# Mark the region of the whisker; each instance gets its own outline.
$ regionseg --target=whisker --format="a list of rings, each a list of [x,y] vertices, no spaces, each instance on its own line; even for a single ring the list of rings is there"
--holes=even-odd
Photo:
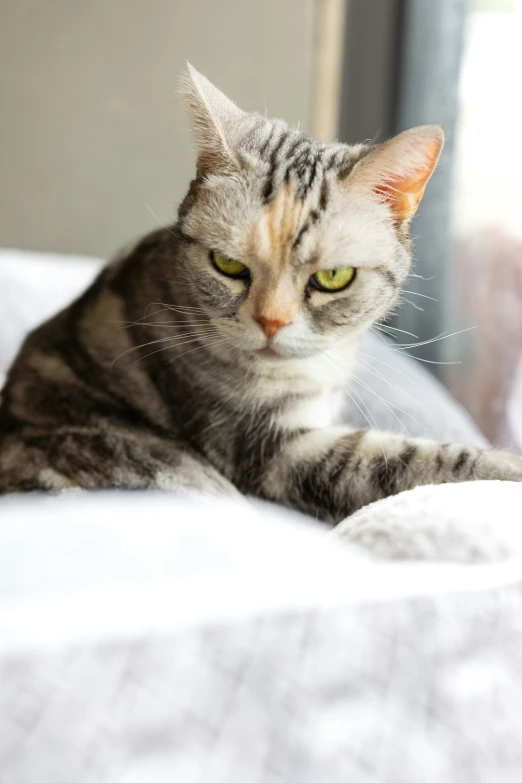
[[[374,418],[367,405],[349,382],[348,382],[351,392],[356,395],[362,405],[364,405],[366,412],[362,410],[362,409],[345,386],[341,386],[351,400],[356,406],[367,422],[371,430],[379,431],[379,429]],[[382,442],[380,445],[386,465],[386,470],[388,467],[388,460]],[[326,354],[321,357],[316,357],[326,360]],[[325,362],[325,366],[329,366]]]
[[[390,330],[393,331],[399,332],[413,337],[417,339],[419,339],[417,335],[407,331],[394,327],[391,326],[387,324],[384,325],[380,323],[376,324],[379,326],[385,326],[385,328]]]
[[[144,356],[140,357],[133,362],[133,364],[136,364],[142,360],[147,358],[155,354],[169,349],[178,347],[185,344],[190,344],[196,342],[200,342],[199,337],[194,338],[173,344],[164,346],[154,351],[150,352]],[[202,347],[206,347],[207,345],[212,344],[207,340]]]
[[[378,332],[383,332],[384,334],[384,330],[380,329],[377,327],[373,326],[372,329],[373,333],[382,341],[387,345],[389,345],[388,341]],[[395,337],[391,334],[388,334],[389,337]]]
[[[414,360],[422,362],[427,363],[438,365],[458,365],[463,363],[460,361],[437,361],[425,359],[415,356],[408,352],[408,357]],[[401,349],[393,347],[388,344],[388,349],[395,352],[400,352]],[[370,357],[373,361],[374,357],[370,355]],[[367,347],[367,350],[372,350],[372,349]],[[374,360],[378,361],[377,359]]]
[[[356,355],[359,356],[366,356],[372,362],[377,362],[393,370],[410,382],[410,383],[421,391],[423,391],[422,387],[417,383],[400,370],[392,365],[378,358],[359,350]]]
[[[365,363],[362,364],[356,361],[355,363],[367,372],[368,372],[375,377],[386,382],[389,386],[402,394],[415,404],[418,402],[406,392],[402,389],[396,386],[392,383],[382,374],[370,367]],[[335,349],[331,349],[341,356],[346,356]]]
[[[174,305],[169,305],[159,302],[151,302],[146,307],[144,316],[135,322],[138,323],[151,316],[156,315],[169,310],[182,314],[186,314],[190,315],[193,311],[196,314],[204,313],[203,308],[196,308]],[[149,314],[149,308],[154,306],[161,308]]]
[[[173,342],[186,337],[190,335],[186,334],[161,338],[138,345],[132,346],[131,348],[127,349],[116,357],[111,364],[112,366],[120,359],[124,356],[132,352],[151,345],[167,342],[169,342],[172,344],[176,344]],[[200,332],[197,336],[202,336]],[[212,330],[212,335],[215,332]]]
[[[372,328],[374,332],[374,333],[379,332],[381,332],[389,337],[393,339],[398,339],[396,335],[395,335],[391,332],[387,331],[386,327],[381,326],[383,325],[378,325],[374,324]]]
[[[175,357],[167,362],[167,363],[171,363],[175,361],[185,355],[194,351],[201,350],[207,347],[207,344],[206,344],[198,348],[189,350],[180,355]],[[212,346],[224,343],[228,343],[229,342],[228,338],[223,339],[216,342],[208,343],[208,345]]]
[[[386,400],[378,394],[369,386],[362,381],[357,375],[353,374],[354,379],[361,384],[365,388],[381,400],[386,406],[386,407],[390,406],[394,408],[414,421],[427,433],[426,427],[411,414],[390,401]],[[392,409],[390,411],[404,428],[407,434],[410,435],[404,424],[396,415]]]
[[[182,305],[175,305],[163,303],[166,308],[174,311],[185,312],[190,312],[203,313],[205,312],[204,308]]]
[[[403,301],[409,304],[415,308],[417,310],[421,312],[424,312],[424,308],[420,307],[420,306],[408,299],[404,298]]]
[[[143,320],[163,312],[167,311],[166,307],[162,306],[161,309],[155,311],[149,314],[149,308],[155,306],[159,306],[161,303],[149,303],[145,309],[145,314],[135,323],[138,323]]]
[[[363,404],[367,413],[369,415],[364,417],[368,420],[368,416],[369,416],[374,423],[374,426],[370,425],[371,429],[379,433],[380,429],[377,424],[367,404],[363,400],[362,398],[354,388],[352,384],[349,383],[350,388],[351,392],[356,395],[359,400],[361,404]],[[385,462],[386,470],[388,470],[388,458],[383,445],[382,442],[379,442],[379,446],[382,452],[383,456]]]
[[[425,359],[415,356],[412,354],[407,354],[414,360],[426,363],[437,365],[458,365],[462,364],[462,361],[437,361]]]
[[[423,281],[429,282],[433,280],[437,277],[436,275],[428,278],[424,277],[421,275],[417,273],[410,273],[410,277],[422,280]]]
[[[401,412],[407,415],[409,415],[398,406],[395,405],[389,401],[386,400],[382,397],[369,386],[362,381],[354,372],[352,376],[356,382],[357,382],[361,385],[368,391],[378,398],[395,418],[404,430],[407,436],[411,436],[404,422],[402,422],[393,409],[393,407],[397,408]],[[417,421],[413,416],[410,417],[414,420]],[[421,427],[424,426],[417,422]]]
[[[411,294],[409,295],[414,295],[431,300],[438,303],[438,299],[435,298],[418,292],[401,289],[400,293]]]
[[[370,428],[374,429],[372,424],[368,417],[353,398],[349,391],[345,386],[340,386],[347,394],[363,416],[366,420]],[[315,357],[324,363],[324,366],[332,372],[332,368],[327,366],[329,365],[326,362],[327,357],[324,353],[322,356],[318,355]],[[350,388],[354,391],[351,385]]]
[[[206,319],[207,320],[191,320],[189,321],[185,320],[173,321],[143,322],[144,321],[136,322],[128,322],[123,325],[119,326],[119,330],[142,326],[169,328],[189,328],[193,326],[205,326],[203,325],[213,326],[210,321]],[[218,329],[215,325],[214,328]]]
[[[160,338],[140,345],[132,346],[131,348],[127,349],[116,357],[111,364],[112,367],[115,363],[126,355],[141,348],[156,344],[165,342],[170,341],[175,338],[168,337]]]
[[[407,343],[401,344],[397,344],[393,347],[399,350],[404,350],[408,348],[418,347],[429,344],[434,343],[441,340],[450,338],[471,330],[478,328],[477,326],[473,326],[448,334],[443,333],[435,338],[416,343],[407,344]]]
[[[136,322],[137,323],[141,322],[142,320],[154,315],[162,313],[172,309],[173,305],[166,305],[160,302],[152,302],[147,305],[145,309],[145,313],[143,317]],[[161,308],[153,312],[154,313],[149,313],[149,308],[155,306]],[[202,308],[193,308],[199,312],[203,312]],[[186,311],[179,308],[177,309],[182,313]]]
[[[145,202],[144,202],[146,207],[161,227],[165,229],[171,234],[174,236],[177,236],[175,232],[174,232],[166,225],[162,223],[162,222],[149,205]]]

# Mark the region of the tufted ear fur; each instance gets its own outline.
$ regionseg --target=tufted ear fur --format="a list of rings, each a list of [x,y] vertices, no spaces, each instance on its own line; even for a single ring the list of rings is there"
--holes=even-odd
[[[238,125],[246,115],[239,108],[192,66],[187,61],[187,70],[181,80],[181,91],[184,97],[186,109],[190,119],[196,143],[198,173],[204,174],[230,170],[234,168],[235,154],[234,156],[233,141]]]
[[[444,143],[444,134],[442,128],[436,124],[418,127],[405,131],[378,147],[362,160],[355,180],[372,189],[391,209],[397,223],[410,220],[415,213],[423,195],[425,187],[434,170]]]

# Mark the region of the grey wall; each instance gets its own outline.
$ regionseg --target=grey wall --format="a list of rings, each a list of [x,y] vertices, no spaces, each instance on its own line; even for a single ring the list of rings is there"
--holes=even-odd
[[[187,58],[245,109],[262,110],[311,130],[313,85],[314,0],[113,0],[1,0],[0,11],[0,246],[107,255],[136,235],[159,224],[146,207],[147,203],[162,223],[170,220],[194,170],[186,121],[175,94],[176,79]]]
[[[367,139],[382,141],[393,135],[396,97],[397,63],[400,40],[401,16],[404,0],[349,0],[345,20],[345,43],[343,55],[343,77],[339,132],[342,142],[357,143]]]

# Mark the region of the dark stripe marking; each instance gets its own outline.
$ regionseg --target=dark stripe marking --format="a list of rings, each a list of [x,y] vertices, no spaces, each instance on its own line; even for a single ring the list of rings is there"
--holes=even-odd
[[[280,138],[270,154],[269,169],[265,185],[263,189],[263,198],[265,203],[269,202],[274,190],[274,181],[277,165],[278,154],[288,137],[289,133],[288,131],[283,131]]]
[[[380,489],[384,496],[392,495],[405,488],[404,482],[410,463],[417,451],[416,446],[410,445],[405,448],[398,457],[392,457],[387,459],[383,456],[376,457],[371,460],[369,466],[371,473],[372,483]]]
[[[324,211],[325,210],[328,202],[329,186],[326,177],[323,177],[323,182],[322,180],[319,202],[319,210]]]
[[[454,463],[452,469],[453,475],[460,473],[462,469],[466,466],[470,459],[470,454],[466,450],[462,450],[457,458]]]
[[[372,146],[368,146],[368,147],[362,150],[357,158],[352,158],[349,160],[345,159],[339,168],[338,176],[338,180],[341,181],[345,180],[351,173],[356,164],[360,162],[364,158],[371,152],[373,148]]]
[[[308,216],[304,224],[298,231],[292,243],[292,248],[296,249],[300,242],[303,236],[320,217],[320,213],[316,210],[312,210]]]
[[[272,126],[266,139],[263,143],[259,150],[259,154],[262,158],[263,157],[269,146],[273,138],[275,132],[275,128],[276,127]]]
[[[389,285],[395,289],[399,287],[398,282],[393,272],[389,269],[381,266],[382,267],[375,267],[375,271],[382,275],[381,276],[385,278]]]

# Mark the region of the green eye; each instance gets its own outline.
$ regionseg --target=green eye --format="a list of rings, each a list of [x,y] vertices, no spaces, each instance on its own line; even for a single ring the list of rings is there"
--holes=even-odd
[[[356,268],[348,266],[334,269],[324,270],[320,270],[310,277],[310,283],[313,287],[319,290],[329,292],[335,292],[345,289],[354,280]]]
[[[218,271],[227,276],[234,278],[245,278],[249,276],[249,270],[244,264],[236,260],[226,257],[214,249],[211,253],[211,260]]]

